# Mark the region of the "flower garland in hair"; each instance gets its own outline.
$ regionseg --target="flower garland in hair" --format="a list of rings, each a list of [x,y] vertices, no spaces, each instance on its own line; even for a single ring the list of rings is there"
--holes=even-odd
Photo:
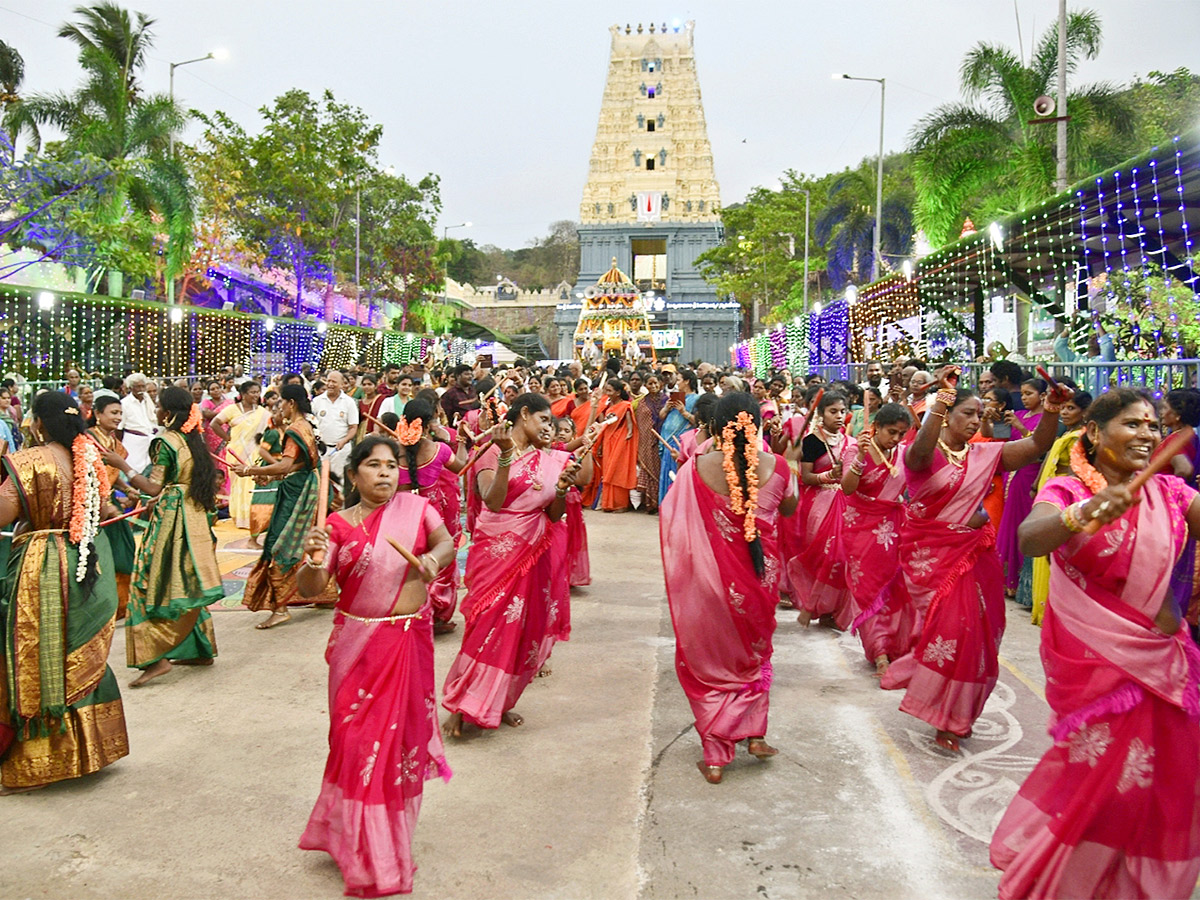
[[[757,526],[756,517],[759,482],[757,473],[758,457],[758,430],[749,414],[743,411],[738,413],[736,420],[725,425],[722,431],[722,442],[723,466],[730,494],[730,504],[734,515],[744,515],[744,537],[748,544],[757,537]],[[734,460],[734,438],[737,430],[741,430],[746,438],[745,458],[748,496],[744,496],[736,471]]]
[[[84,580],[94,539],[99,529],[101,501],[111,492],[108,475],[101,455],[95,443],[86,435],[80,434],[72,441],[73,468],[72,510],[69,527],[69,540],[78,546],[79,553],[76,575],[76,582]]]
[[[401,417],[396,428],[396,433],[401,445],[410,446],[417,444],[422,438],[424,429],[423,422],[419,419],[409,422],[403,417]]]
[[[1074,474],[1095,494],[1107,487],[1107,481],[1101,473],[1088,461],[1081,436],[1072,447],[1070,454],[1070,467]]]
[[[190,433],[198,428],[203,430],[203,420],[200,408],[197,404],[193,403],[190,408],[189,415],[179,430],[184,433]]]

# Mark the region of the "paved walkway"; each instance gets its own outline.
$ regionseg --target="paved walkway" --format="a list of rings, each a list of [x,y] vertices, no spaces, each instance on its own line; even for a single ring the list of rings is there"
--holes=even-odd
[[[770,739],[783,753],[770,763],[739,757],[720,786],[708,786],[695,770],[700,745],[672,668],[673,647],[661,576],[655,518],[588,513],[594,583],[573,601],[573,639],[554,653],[552,677],[535,681],[518,707],[527,722],[449,746],[453,781],[428,783],[415,845],[417,897],[452,898],[986,898],[995,896],[997,875],[987,864],[986,839],[998,815],[1047,743],[1036,630],[1011,607],[1000,685],[961,758],[936,748],[925,725],[896,711],[900,695],[880,691],[855,639],[823,629],[802,630],[783,610],[777,635]],[[232,609],[214,614],[220,657],[213,668],[176,671],[141,690],[124,690],[132,755],[94,777],[2,800],[0,896],[52,898],[335,898],[341,895],[341,877],[326,856],[295,849],[320,781],[326,748],[324,644],[331,620],[328,611],[300,610],[289,625],[266,633],[252,629],[258,615]],[[222,568],[232,590],[254,555],[222,551]],[[443,678],[460,641],[458,633],[437,638],[437,674]],[[123,684],[131,680],[119,634],[110,659]]]

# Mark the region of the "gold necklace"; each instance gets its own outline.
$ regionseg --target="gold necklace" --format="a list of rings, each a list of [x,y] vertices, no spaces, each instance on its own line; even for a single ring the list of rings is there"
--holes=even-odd
[[[879,447],[874,438],[871,438],[871,444],[877,454],[879,459],[887,468],[891,476],[896,476],[898,469],[898,465],[894,464],[885,452]],[[893,459],[897,453],[897,448],[893,447],[891,452]]]
[[[945,441],[945,440],[939,437],[938,440],[938,445],[942,450],[949,462],[958,468],[963,468],[968,453],[971,448],[971,444],[964,445],[963,449],[956,451],[951,449]]]

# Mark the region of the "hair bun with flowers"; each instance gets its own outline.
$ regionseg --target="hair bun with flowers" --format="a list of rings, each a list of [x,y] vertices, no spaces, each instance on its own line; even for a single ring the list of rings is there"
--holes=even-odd
[[[758,537],[756,515],[758,504],[758,429],[750,415],[744,411],[737,413],[736,420],[728,423],[723,427],[721,445],[723,456],[723,467],[730,493],[730,504],[734,515],[744,515],[744,538],[748,544]],[[747,487],[744,497],[734,458],[735,438],[737,430],[742,431],[745,439],[744,460],[745,458]]]
[[[79,554],[75,580],[80,583],[86,576],[94,539],[99,529],[101,503],[109,494],[111,486],[103,459],[96,443],[87,434],[80,434],[72,441],[73,471],[72,509],[68,532],[69,540],[78,546]]]
[[[421,440],[424,431],[424,427],[423,423],[420,419],[416,419],[410,422],[405,418],[401,417],[396,428],[396,435],[401,445],[410,446],[417,444]]]
[[[182,425],[180,429],[183,433],[190,433],[198,428],[202,428],[202,424],[203,420],[200,408],[197,404],[193,403],[190,408],[189,416]]]

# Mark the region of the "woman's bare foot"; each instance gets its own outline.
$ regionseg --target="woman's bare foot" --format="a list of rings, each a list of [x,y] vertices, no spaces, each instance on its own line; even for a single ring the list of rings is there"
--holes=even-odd
[[[935,742],[940,746],[952,752],[960,752],[959,742],[959,737],[953,733],[948,731],[940,730],[936,733]]]
[[[717,784],[721,783],[723,771],[722,767],[706,765],[703,761],[698,761],[696,764],[702,775],[709,784]]]
[[[268,618],[255,625],[255,628],[259,630],[267,630],[287,623],[291,618],[290,613],[285,610],[281,611],[273,611]]]
[[[462,737],[463,715],[457,712],[451,714],[445,721],[442,726],[442,730],[445,735],[449,737],[458,739]]]
[[[172,660],[173,665],[192,666],[209,666],[213,665],[214,661],[212,658],[203,659],[202,657],[198,659]]]
[[[536,677],[541,678],[552,675],[552,669],[549,664],[550,662],[548,658],[538,671]]]
[[[141,675],[130,684],[130,687],[137,688],[145,685],[154,679],[171,671],[172,663],[168,660],[162,659],[142,671]]]
[[[435,620],[433,623],[433,634],[438,635],[445,634],[453,632],[457,628],[457,623],[450,621],[443,621]]]
[[[890,664],[890,662],[886,655],[881,655],[875,659],[876,672],[874,677],[882,678],[886,673]]]
[[[523,724],[523,717],[516,713],[515,711],[509,710],[502,715],[502,723],[515,728]]]
[[[786,609],[795,609],[795,605],[791,599],[786,597],[781,597],[778,603],[779,608]]]
[[[812,614],[806,610],[801,610],[798,616],[798,621],[802,628],[808,628],[812,620]]]
[[[755,737],[748,740],[748,752],[755,757],[760,760],[769,758],[778,755],[779,751],[767,743],[764,737]]]
[[[836,619],[834,615],[830,614],[825,614],[819,617],[818,624],[822,627],[824,627],[837,629]]]

